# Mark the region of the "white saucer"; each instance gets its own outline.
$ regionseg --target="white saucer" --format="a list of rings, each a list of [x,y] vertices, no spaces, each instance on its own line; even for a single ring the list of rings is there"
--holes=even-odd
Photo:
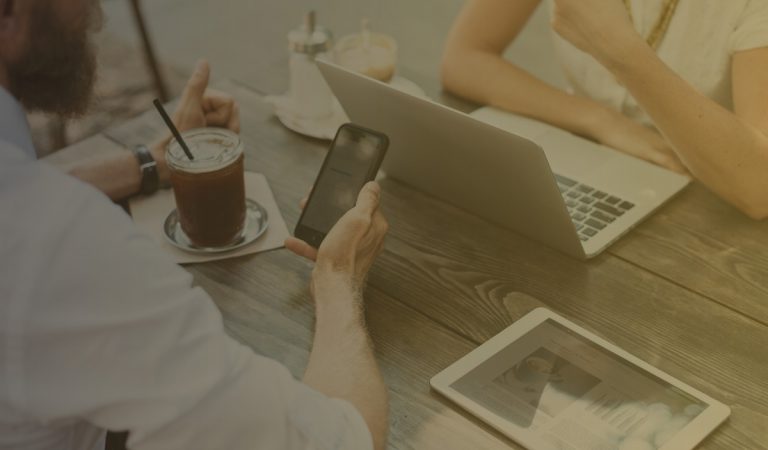
[[[331,115],[319,118],[304,118],[295,113],[298,108],[290,96],[285,94],[278,96],[267,96],[264,100],[273,106],[275,114],[282,124],[291,130],[303,135],[319,139],[330,140],[334,138],[339,127],[350,121],[338,101],[334,98]],[[427,97],[425,91],[415,83],[403,77],[396,76],[388,83],[393,87],[414,96]]]
[[[177,209],[173,209],[164,222],[163,232],[164,236],[169,243],[180,249],[191,253],[208,254],[220,253],[232,251],[246,246],[252,243],[262,236],[267,229],[269,221],[266,209],[260,204],[254,200],[250,199],[246,199],[246,219],[242,236],[234,242],[228,245],[221,247],[199,247],[192,243],[182,229],[179,221]]]

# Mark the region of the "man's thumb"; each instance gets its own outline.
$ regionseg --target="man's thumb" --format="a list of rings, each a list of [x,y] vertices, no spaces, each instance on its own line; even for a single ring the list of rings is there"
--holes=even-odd
[[[184,97],[190,98],[201,99],[207,88],[210,74],[210,67],[207,61],[203,60],[199,60],[185,88]]]
[[[380,186],[375,181],[366,183],[360,192],[358,196],[357,202],[355,207],[358,208],[371,218],[378,208],[380,200],[381,190]]]

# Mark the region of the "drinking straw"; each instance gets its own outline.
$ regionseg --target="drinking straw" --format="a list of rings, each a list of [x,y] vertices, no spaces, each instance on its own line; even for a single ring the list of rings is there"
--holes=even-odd
[[[180,133],[167,113],[159,99],[154,99],[153,103],[156,108],[175,138],[182,148],[189,160],[194,160],[194,157],[186,143],[183,139]]]

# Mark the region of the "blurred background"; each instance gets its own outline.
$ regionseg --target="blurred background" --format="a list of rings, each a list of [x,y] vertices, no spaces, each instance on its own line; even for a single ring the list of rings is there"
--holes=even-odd
[[[140,8],[148,39],[155,51],[158,66],[170,97],[178,95],[187,75],[198,59],[204,57],[212,63],[214,79],[231,78],[265,94],[280,94],[288,89],[288,62],[287,33],[301,25],[305,13],[315,9],[319,23],[329,28],[336,38],[359,31],[362,18],[369,18],[371,30],[392,35],[399,44],[398,73],[421,85],[431,94],[439,87],[439,67],[443,44],[453,21],[464,2],[458,0],[103,0],[106,23],[98,37],[100,72],[96,101],[89,116],[65,122],[40,115],[31,115],[33,131],[41,156],[65,145],[75,142],[148,109],[152,98],[157,95],[152,72],[148,67],[135,6]],[[551,35],[546,7],[542,5],[517,41],[507,52],[507,57],[540,77],[556,85],[565,84],[552,52]]]

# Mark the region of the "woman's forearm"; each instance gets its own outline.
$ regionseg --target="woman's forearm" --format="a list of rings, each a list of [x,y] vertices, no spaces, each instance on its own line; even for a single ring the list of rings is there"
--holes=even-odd
[[[752,217],[760,220],[768,216],[768,137],[759,129],[700,93],[668,67],[647,45],[638,40],[633,40],[622,46],[621,52],[597,57],[632,94],[673,146],[675,150],[692,173],[714,191]]]
[[[600,121],[614,112],[592,100],[571,94],[548,84],[508,61],[504,60],[502,56],[478,49],[448,49],[443,61],[442,74],[443,85],[449,91],[466,99],[483,104],[490,105],[548,123],[598,141],[596,133]]]

